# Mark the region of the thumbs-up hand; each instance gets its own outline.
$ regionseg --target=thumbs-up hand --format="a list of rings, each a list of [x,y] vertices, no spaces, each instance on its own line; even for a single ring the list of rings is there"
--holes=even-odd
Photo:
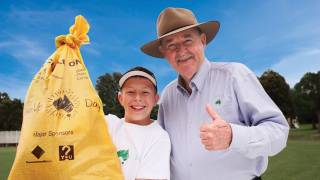
[[[230,124],[229,124],[225,121],[219,117],[219,116],[212,108],[208,103],[206,106],[206,110],[209,115],[212,119],[212,122],[208,124],[203,124],[200,128],[200,135],[201,141],[204,146],[207,150],[222,150],[227,149],[230,145],[232,138],[232,130]]]

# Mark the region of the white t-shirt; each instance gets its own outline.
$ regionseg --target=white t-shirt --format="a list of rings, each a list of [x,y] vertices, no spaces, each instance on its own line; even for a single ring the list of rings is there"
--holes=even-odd
[[[133,180],[137,178],[146,179],[170,179],[170,156],[171,146],[169,137],[166,131],[162,129],[160,125],[156,122],[143,126],[125,122],[124,118],[121,119],[114,115],[110,115],[105,116],[113,142],[117,149],[118,156],[120,159],[123,172],[126,180]]]

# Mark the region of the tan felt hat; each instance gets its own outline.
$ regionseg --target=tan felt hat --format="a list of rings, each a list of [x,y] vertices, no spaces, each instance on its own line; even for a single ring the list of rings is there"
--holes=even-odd
[[[157,21],[157,39],[147,43],[141,47],[141,51],[148,55],[159,58],[164,58],[163,54],[159,50],[160,42],[161,38],[189,29],[194,27],[198,27],[202,32],[206,34],[206,44],[208,44],[215,36],[219,30],[220,24],[218,21],[210,21],[203,23],[198,23],[196,18],[190,10],[182,8],[174,8],[170,7],[163,10],[160,14]]]

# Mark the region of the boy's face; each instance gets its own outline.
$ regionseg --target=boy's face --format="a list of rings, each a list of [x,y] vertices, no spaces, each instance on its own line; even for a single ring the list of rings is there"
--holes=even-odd
[[[150,114],[153,108],[157,102],[159,98],[155,91],[155,88],[151,81],[146,78],[142,77],[131,77],[125,81],[122,87],[121,93],[118,94],[118,98],[120,103],[123,107],[125,111],[125,120],[130,123],[141,125],[147,125],[151,123]]]

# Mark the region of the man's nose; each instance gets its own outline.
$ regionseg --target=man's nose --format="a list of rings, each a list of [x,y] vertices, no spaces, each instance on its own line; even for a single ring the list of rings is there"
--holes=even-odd
[[[187,52],[187,48],[182,44],[180,44],[177,48],[177,53],[182,54],[182,55]]]

